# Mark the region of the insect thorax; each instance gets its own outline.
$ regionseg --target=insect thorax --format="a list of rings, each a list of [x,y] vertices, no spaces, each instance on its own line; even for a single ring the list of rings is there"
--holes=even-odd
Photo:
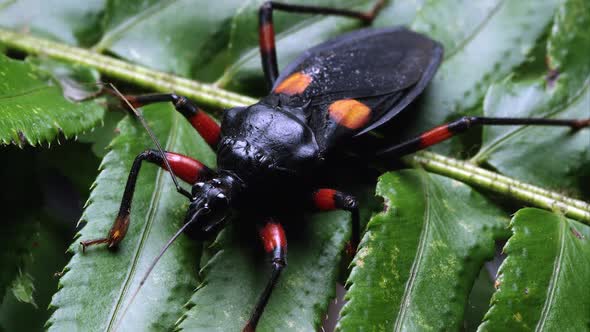
[[[301,119],[288,110],[270,106],[262,103],[258,103],[247,108],[235,108],[227,111],[221,125],[222,135],[218,150],[218,168],[232,172],[239,176],[248,187],[272,187],[278,184],[301,183],[301,179],[316,166],[319,150],[313,132]]]

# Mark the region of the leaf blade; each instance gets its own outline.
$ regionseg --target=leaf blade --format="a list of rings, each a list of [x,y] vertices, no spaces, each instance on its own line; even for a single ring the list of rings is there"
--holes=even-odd
[[[89,130],[101,120],[105,111],[95,102],[73,103],[66,100],[62,95],[61,90],[44,79],[47,74],[28,62],[17,61],[0,54],[0,74],[4,79],[0,87],[0,111],[2,115],[0,119],[0,144],[15,144],[21,146],[26,144],[38,145],[44,142],[49,142],[57,137],[59,133],[63,133],[67,138]]]
[[[335,293],[335,285],[339,270],[339,263],[346,243],[350,235],[350,219],[347,213],[335,212],[316,215],[305,223],[293,224],[286,231],[289,243],[288,266],[282,274],[259,323],[258,331],[270,331],[279,329],[284,331],[317,330],[321,324],[325,310]],[[220,243],[216,244],[217,252],[202,271],[203,283],[190,300],[190,308],[185,314],[178,328],[182,330],[195,331],[217,331],[242,330],[270,274],[268,260],[263,260],[263,251],[259,244],[252,226],[249,231],[235,225],[253,223],[242,219],[234,222],[219,239]]]
[[[492,305],[478,331],[498,330],[500,329],[549,331],[565,327],[575,330],[585,330],[590,323],[588,312],[590,312],[590,294],[582,291],[590,278],[590,228],[577,222],[547,211],[531,208],[527,208],[518,211],[511,222],[513,234],[504,248],[507,256],[499,271],[499,286],[492,299]]]
[[[56,310],[49,321],[51,331],[64,329],[83,330],[89,326],[103,330],[112,330],[120,318],[122,309],[128,302],[131,291],[135,290],[144,271],[168,238],[177,230],[183,219],[187,203],[184,198],[176,193],[168,174],[152,165],[144,165],[138,180],[131,216],[132,222],[126,237],[117,253],[108,252],[105,248],[93,248],[82,256],[76,241],[69,249],[74,254],[60,282],[60,289],[53,298],[52,305]],[[196,285],[194,270],[199,251],[198,246],[182,236],[169,250],[156,267],[131,308],[119,326],[119,330],[132,330],[136,328],[169,329],[180,314],[180,308]],[[87,224],[80,233],[82,239],[99,238],[105,236],[116,214],[129,168],[136,155],[150,145],[149,138],[139,123],[131,118],[125,118],[119,125],[121,134],[111,143],[111,149],[102,162],[100,173],[82,218]],[[205,142],[194,134],[194,129],[169,104],[146,107],[145,116],[153,130],[161,140],[166,149],[198,157],[209,165],[213,165],[213,155]],[[93,307],[93,312],[82,309]]]
[[[66,264],[67,260],[63,253],[66,248],[66,244],[62,236],[63,229],[56,229],[52,219],[40,213],[34,217],[40,221],[39,233],[21,271],[33,277],[35,289],[33,296],[38,308],[34,308],[31,304],[20,302],[11,294],[4,299],[0,306],[0,326],[4,327],[6,331],[42,331],[45,322],[50,315],[48,307],[51,297],[57,288],[57,279],[54,274]]]
[[[413,120],[408,132],[413,134],[424,131],[467,114],[475,115],[480,112],[477,108],[487,89],[493,82],[503,78],[525,61],[526,57],[551,21],[558,1],[506,1],[496,0],[472,2],[452,0],[430,3],[424,6],[413,23],[412,28],[444,42],[446,58],[424,94],[421,110]],[[449,149],[443,145],[437,148],[443,152]],[[441,23],[441,17],[451,18]]]
[[[105,0],[90,0],[82,2],[74,0],[64,0],[57,2],[49,2],[41,0],[11,0],[0,4],[0,25],[16,30],[25,31],[54,40],[59,40],[69,44],[86,46],[91,44],[102,33],[101,24],[101,18]]]
[[[547,77],[542,73],[543,77],[532,81],[508,81],[492,85],[486,96],[484,103],[484,115],[494,117],[504,117],[508,116],[574,119],[585,119],[590,117],[589,105],[590,101],[590,65],[585,60],[587,51],[590,47],[590,40],[584,27],[590,23],[590,6],[586,1],[568,0],[560,7],[547,45],[549,62],[552,70],[559,75],[556,79]],[[484,127],[482,145],[479,152],[470,160],[475,163],[485,162],[504,174],[555,189],[566,189],[588,194],[587,189],[583,184],[590,175],[590,151],[587,146],[590,141],[590,133],[587,129],[574,132],[568,128],[555,128],[528,126]],[[546,152],[551,152],[552,158],[546,159]],[[540,163],[545,166],[539,169]]]
[[[387,173],[380,178],[377,191],[386,201],[387,211],[373,217],[368,226],[359,251],[353,261],[354,267],[347,282],[351,286],[345,298],[349,301],[342,310],[338,329],[344,331],[367,328],[368,321],[375,330],[425,330],[458,328],[463,314],[463,307],[472,285],[485,259],[491,257],[494,251],[493,239],[502,233],[502,227],[506,224],[501,212],[482,197],[463,184],[421,171],[402,171],[397,173]]]

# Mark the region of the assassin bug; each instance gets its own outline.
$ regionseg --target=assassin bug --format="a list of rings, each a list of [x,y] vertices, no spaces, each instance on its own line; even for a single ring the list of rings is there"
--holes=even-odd
[[[265,77],[271,89],[269,94],[254,105],[226,110],[220,126],[184,97],[173,94],[123,96],[130,109],[157,102],[171,102],[217,152],[218,171],[212,170],[190,157],[160,150],[147,150],[136,157],[131,169],[117,218],[106,238],[82,241],[82,247],[103,243],[114,249],[124,238],[130,222],[130,210],[137,177],[143,160],[158,165],[171,172],[178,191],[191,201],[183,226],[167,244],[148,270],[140,286],[166,248],[183,232],[196,239],[205,239],[216,233],[224,225],[231,207],[259,221],[259,234],[265,250],[271,257],[272,270],[266,287],[260,296],[244,329],[248,331],[255,329],[273,289],[286,265],[287,239],[281,220],[292,211],[308,203],[319,210],[343,209],[351,212],[353,225],[352,247],[357,246],[360,235],[358,203],[354,196],[329,188],[317,188],[315,176],[340,152],[339,147],[347,145],[393,119],[421,93],[432,78],[441,62],[443,50],[441,45],[427,37],[403,28],[363,29],[335,38],[306,51],[279,74],[276,57],[272,19],[272,10],[347,16],[370,22],[384,3],[379,0],[371,12],[367,13],[321,7],[300,6],[268,2],[261,7],[259,14],[260,50]],[[590,120],[556,120],[550,119],[466,117],[437,127],[414,138],[374,152],[380,158],[396,158],[436,144],[475,126],[486,125],[540,125],[567,126],[577,129],[590,125]],[[182,189],[176,180],[176,176],[192,185],[192,193]]]

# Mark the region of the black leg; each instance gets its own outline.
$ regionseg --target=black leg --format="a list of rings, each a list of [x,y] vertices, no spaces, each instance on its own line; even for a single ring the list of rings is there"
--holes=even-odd
[[[288,12],[343,16],[359,19],[367,23],[371,22],[383,6],[385,2],[384,0],[378,0],[372,10],[368,12],[364,12],[326,7],[285,4],[280,2],[268,1],[261,6],[259,12],[259,44],[263,69],[267,83],[271,88],[279,75],[278,70],[272,14],[274,9]]]
[[[377,152],[378,156],[398,157],[418,151],[439,143],[452,137],[457,134],[462,133],[476,126],[489,125],[528,125],[551,126],[568,126],[575,130],[590,126],[590,119],[556,119],[534,118],[502,118],[480,117],[464,117],[460,119],[429,130],[414,138]]]
[[[210,146],[215,149],[220,137],[220,126],[208,115],[202,110],[191,102],[188,98],[174,94],[147,94],[145,95],[125,95],[124,97],[130,102],[132,106],[136,108],[150,104],[161,102],[171,102],[177,111],[181,113],[191,124]],[[102,92],[111,94],[119,98],[119,95],[115,93],[110,88],[105,88]],[[127,104],[122,101],[122,106],[127,109],[128,108]]]
[[[347,254],[353,257],[360,241],[360,217],[358,200],[353,196],[333,189],[323,188],[315,191],[312,196],[312,202],[315,208],[322,211],[330,211],[339,209],[351,212],[352,220],[352,237],[346,248]]]
[[[147,161],[166,169],[166,165],[160,152],[156,150],[147,150],[138,155],[133,162],[128,178],[123,196],[118,214],[108,234],[105,238],[84,241],[80,242],[83,250],[89,246],[97,244],[106,243],[109,249],[114,249],[122,241],[126,234],[130,221],[130,211],[138,175],[143,161]],[[212,177],[214,172],[198,161],[183,155],[170,152],[165,152],[166,157],[174,173],[183,180],[190,183],[195,183],[198,181]],[[179,192],[184,189],[176,188]]]
[[[243,332],[255,331],[259,320],[282,271],[286,266],[287,242],[284,230],[280,223],[272,219],[268,219],[265,223],[259,230],[259,235],[262,241],[265,251],[273,257],[271,261],[272,269],[270,279],[269,279],[265,288],[260,296],[252,313],[248,321],[243,329]]]

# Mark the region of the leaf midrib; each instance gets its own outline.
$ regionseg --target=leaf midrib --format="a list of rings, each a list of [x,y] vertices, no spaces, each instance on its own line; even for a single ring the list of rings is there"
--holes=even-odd
[[[403,296],[400,305],[400,309],[398,312],[398,317],[394,327],[394,331],[403,331],[403,323],[407,315],[409,306],[409,302],[412,297],[411,295],[414,289],[417,276],[417,271],[421,265],[424,255],[427,240],[430,233],[431,207],[431,196],[430,188],[426,182],[424,172],[420,176],[421,185],[424,195],[425,209],[423,226],[418,245],[418,249],[410,270],[410,275],[405,287]]]
[[[563,217],[558,217],[559,221],[559,246],[560,246],[558,254],[555,259],[546,297],[540,317],[535,329],[535,331],[543,331],[553,304],[555,297],[555,293],[558,287],[558,280],[561,276],[563,257],[565,250],[566,237],[567,232],[565,230],[568,221]]]
[[[141,233],[140,240],[136,248],[134,256],[120,292],[115,306],[109,318],[109,323],[105,331],[112,331],[116,325],[119,312],[124,303],[125,297],[131,285],[137,271],[137,266],[142,254],[154,222],[154,217],[160,204],[159,204],[162,193],[163,179],[165,175],[165,171],[158,167],[153,194],[152,195],[148,206],[143,229]],[[165,150],[169,151],[175,141],[177,136],[178,118],[175,113],[171,113],[172,117],[172,123],[165,146]]]
[[[39,93],[44,91],[45,90],[50,90],[56,86],[52,86],[40,85],[39,86],[27,89],[17,93],[11,94],[6,94],[0,95],[0,101],[8,100],[21,97]]]
[[[532,128],[529,126],[516,126],[513,130],[509,130],[504,134],[499,136],[495,139],[486,147],[481,149],[475,156],[469,160],[476,165],[486,161],[492,153],[502,146],[502,144],[516,136],[522,135],[522,133]],[[564,112],[572,105],[578,102],[581,97],[585,95],[586,90],[590,89],[590,75],[582,86],[573,97],[563,103],[559,103],[554,109],[546,114],[543,118],[551,118],[558,115],[563,112]]]
[[[118,40],[118,36],[129,30],[146,19],[158,13],[177,2],[179,0],[168,0],[165,2],[158,2],[146,8],[135,15],[124,20],[108,32],[104,34],[99,42],[91,48],[94,51],[100,53],[112,46],[114,41]]]
[[[505,2],[504,0],[500,0],[496,5],[473,31],[471,34],[464,39],[450,52],[444,56],[444,60],[446,61],[458,54],[461,51],[483,30],[497,13]]]

